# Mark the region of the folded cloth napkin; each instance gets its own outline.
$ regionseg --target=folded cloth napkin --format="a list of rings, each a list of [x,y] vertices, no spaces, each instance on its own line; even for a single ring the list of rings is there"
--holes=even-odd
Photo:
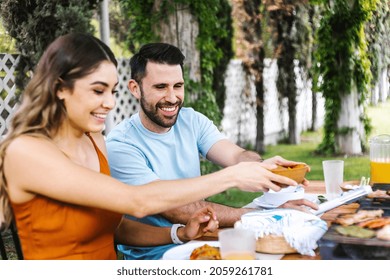
[[[291,247],[295,248],[301,255],[316,256],[314,251],[317,247],[317,241],[324,235],[327,230],[327,223],[315,215],[292,209],[273,209],[267,210],[249,212],[241,216],[241,220],[235,223],[235,228],[242,228],[254,231],[257,238],[272,234],[284,237]]]

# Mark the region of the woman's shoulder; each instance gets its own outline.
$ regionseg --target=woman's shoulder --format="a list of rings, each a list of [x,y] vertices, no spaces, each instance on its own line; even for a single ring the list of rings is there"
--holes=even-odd
[[[51,182],[53,179],[48,180],[50,176],[54,176],[52,171],[48,171],[48,168],[55,165],[63,167],[63,161],[57,159],[66,158],[51,140],[40,136],[22,135],[11,140],[5,150],[4,165],[4,171],[7,178],[11,199],[16,203],[21,203],[29,200],[34,196],[29,188],[42,183],[41,178],[44,178]]]
[[[42,145],[51,143],[51,140],[43,136],[39,136],[35,135],[24,134],[24,135],[17,136],[16,138],[12,139],[13,140],[9,143],[9,147],[17,147],[21,146],[39,144],[37,145]]]
[[[19,156],[30,155],[37,153],[46,153],[50,151],[59,151],[51,140],[42,136],[25,135],[21,135],[12,140],[8,145],[6,149],[6,155],[15,155]]]

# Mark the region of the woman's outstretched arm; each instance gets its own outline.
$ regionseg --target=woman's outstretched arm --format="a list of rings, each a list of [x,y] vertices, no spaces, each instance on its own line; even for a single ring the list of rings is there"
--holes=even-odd
[[[292,180],[275,174],[262,167],[261,163],[249,162],[240,163],[211,174],[189,179],[177,180],[157,181],[141,186],[130,186],[110,177],[89,169],[74,162],[69,158],[50,140],[28,136],[21,136],[14,140],[9,146],[6,152],[4,168],[8,186],[9,196],[14,203],[20,203],[30,200],[37,194],[42,195],[61,201],[74,204],[105,209],[138,217],[159,213],[166,210],[200,200],[233,187],[237,187],[245,191],[266,191],[270,188],[277,190],[281,189],[273,181],[291,185],[296,184]]]

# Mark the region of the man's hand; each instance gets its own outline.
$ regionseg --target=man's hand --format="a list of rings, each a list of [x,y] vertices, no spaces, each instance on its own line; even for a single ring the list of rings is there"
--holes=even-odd
[[[219,225],[216,214],[213,208],[207,206],[200,209],[193,214],[187,223],[185,227],[179,228],[177,234],[180,240],[185,241],[196,239],[202,236],[207,232],[213,232],[218,229]]]
[[[300,199],[296,200],[291,200],[286,202],[277,208],[289,208],[299,210],[308,213],[310,213],[309,208],[316,210],[318,210],[318,205],[315,203],[305,199]]]

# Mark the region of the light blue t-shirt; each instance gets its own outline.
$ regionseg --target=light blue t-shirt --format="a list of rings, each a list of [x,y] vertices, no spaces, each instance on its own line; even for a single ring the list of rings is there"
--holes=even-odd
[[[108,158],[112,176],[127,184],[134,185],[142,185],[158,179],[167,180],[200,176],[200,155],[205,157],[210,148],[218,141],[225,138],[212,121],[202,114],[191,109],[182,107],[176,123],[167,133],[160,134],[149,131],[142,124],[138,113],[120,123],[108,134],[106,142],[108,153]],[[160,259],[166,250],[174,246],[174,244],[152,247],[137,247],[118,245],[118,250],[124,254],[125,259]],[[126,217],[148,224],[159,226],[169,227],[173,224],[159,214],[140,219],[130,216]]]

